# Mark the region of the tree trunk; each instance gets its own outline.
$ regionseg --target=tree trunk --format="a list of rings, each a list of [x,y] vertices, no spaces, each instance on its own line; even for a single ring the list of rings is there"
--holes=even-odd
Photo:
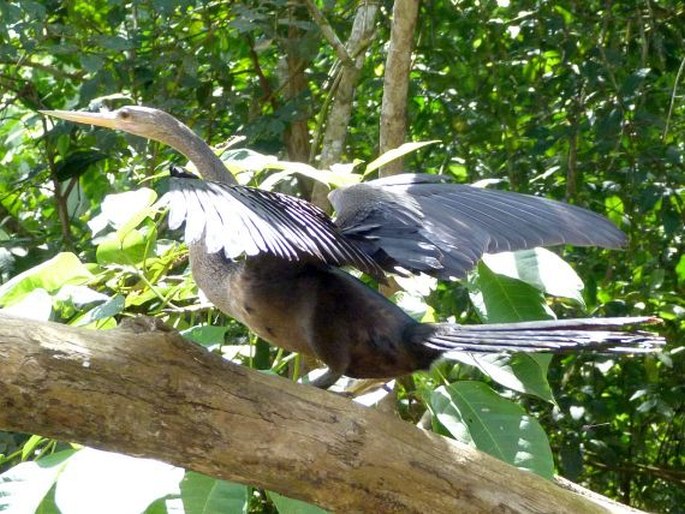
[[[336,86],[330,92],[333,96],[331,107],[326,118],[326,125],[320,157],[319,168],[325,169],[340,161],[343,151],[353,104],[354,95],[365,57],[364,50],[373,34],[378,6],[375,2],[366,2],[359,4],[350,35],[345,47],[353,60],[353,66],[347,66],[343,65],[335,79]],[[316,182],[311,201],[324,209],[327,205],[328,187]]]
[[[321,168],[325,169],[334,163],[339,162],[342,154],[352,108],[355,91],[364,61],[364,50],[373,33],[378,5],[370,2],[365,2],[359,6],[346,47],[354,60],[354,66],[343,66],[340,72],[340,78],[327,120],[321,153]]]
[[[0,315],[0,429],[29,432],[98,448],[157,459],[223,479],[260,486],[340,512],[452,513],[456,512],[561,513],[621,512],[620,507],[605,505],[560,488],[537,476],[524,472],[477,451],[331,393],[295,383],[232,364],[144,318],[131,327],[107,331],[79,329],[58,324],[17,319]]]
[[[393,9],[391,33],[385,69],[380,126],[380,155],[405,143],[407,119],[407,102],[410,71],[415,27],[418,15],[419,0],[395,0]],[[381,176],[391,175],[403,171],[403,159],[398,159],[382,167]]]

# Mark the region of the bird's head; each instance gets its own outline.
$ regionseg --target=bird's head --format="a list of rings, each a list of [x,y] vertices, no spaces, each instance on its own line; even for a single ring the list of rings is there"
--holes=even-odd
[[[120,130],[139,136],[169,144],[168,137],[171,128],[186,129],[184,125],[173,117],[165,112],[154,108],[132,105],[123,107],[113,111],[105,111],[96,113],[58,110],[41,110],[42,114],[78,123],[87,124]]]

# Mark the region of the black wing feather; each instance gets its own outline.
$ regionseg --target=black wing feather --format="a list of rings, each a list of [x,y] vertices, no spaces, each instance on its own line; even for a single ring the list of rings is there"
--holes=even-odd
[[[265,191],[250,187],[175,176],[170,179],[170,190],[160,202],[169,206],[169,225],[173,230],[185,224],[184,238],[188,244],[203,243],[210,254],[222,251],[227,258],[236,259],[244,255],[249,256],[267,252],[289,261],[302,261],[311,260],[338,266],[351,265],[378,278],[382,278],[383,272],[377,263],[354,241],[341,234],[339,229],[323,211],[303,200],[280,193]]]
[[[604,217],[582,208],[540,197],[463,185],[439,183],[440,178],[421,174],[397,176],[354,185],[331,193],[330,199],[337,212],[336,222],[343,234],[356,241],[388,272],[403,268],[412,272],[424,272],[441,278],[462,277],[479,261],[483,254],[562,244],[584,246],[593,245],[610,248],[620,248],[626,243],[625,235]]]

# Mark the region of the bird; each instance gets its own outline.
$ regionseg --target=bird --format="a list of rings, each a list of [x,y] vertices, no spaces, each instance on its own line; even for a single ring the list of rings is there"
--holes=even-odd
[[[386,297],[343,268],[352,267],[382,282],[388,272],[407,275],[423,273],[445,280],[464,278],[485,254],[564,244],[619,249],[626,244],[626,235],[605,217],[580,207],[536,196],[451,183],[439,175],[408,173],[372,180],[333,190],[328,197],[336,213],[335,219],[302,198],[239,184],[211,148],[185,124],[163,110],[131,104],[112,111],[90,112],[55,110],[40,111],[45,115],[73,122],[115,129],[169,145],[192,162],[200,177],[177,169],[172,170],[169,191],[163,199],[169,210],[169,227],[183,229],[190,256],[191,272],[199,288],[218,309],[247,326],[254,333],[276,346],[315,357],[327,365],[329,372],[317,385],[325,388],[342,375],[354,378],[393,378],[429,368],[435,361],[454,352],[488,353],[597,351],[605,353],[636,353],[656,351],[666,342],[659,334],[635,328],[659,320],[650,316],[553,320],[477,325],[418,322]]]

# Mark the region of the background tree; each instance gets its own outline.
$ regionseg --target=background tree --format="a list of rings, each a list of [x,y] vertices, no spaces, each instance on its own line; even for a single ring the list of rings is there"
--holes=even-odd
[[[436,431],[447,433],[440,401],[452,402],[456,378],[477,378],[490,384],[483,394],[515,399],[546,428],[557,472],[602,493],[646,509],[675,513],[683,501],[685,478],[681,435],[685,430],[682,342],[685,325],[683,234],[685,107],[682,101],[685,13],[679,2],[480,2],[424,3],[418,13],[408,95],[408,140],[442,142],[405,156],[405,169],[448,174],[461,183],[494,178],[510,189],[564,199],[609,215],[631,238],[627,253],[570,248],[563,253],[586,283],[582,302],[553,297],[546,301],[561,316],[655,314],[664,318],[672,348],[659,357],[614,361],[572,355],[552,362],[548,372],[555,403],[547,393],[525,394],[501,387],[499,375],[485,366],[442,364],[430,372],[398,381],[395,390],[400,413],[408,422],[431,418]],[[333,115],[346,64],[305,3],[247,2],[229,4],[168,0],[135,2],[7,2],[0,5],[0,141],[0,210],[2,214],[0,268],[4,282],[27,271],[32,279],[7,284],[0,299],[5,308],[75,325],[111,328],[124,316],[140,313],[156,314],[198,341],[254,367],[296,377],[303,368],[299,360],[252,339],[241,326],[202,305],[187,272],[184,249],[172,240],[157,214],[147,211],[154,195],[147,189],[120,197],[112,194],[144,187],[179,157],[155,144],[111,132],[49,122],[35,113],[39,108],[84,108],[137,102],[170,110],[214,145],[234,144],[223,155],[244,183],[274,185],[273,168],[286,171],[277,188],[309,196],[313,184],[293,173],[295,167],[264,157],[268,154],[318,165],[332,143],[324,137],[321,151],[317,142],[339,122]],[[340,148],[326,164],[373,160],[379,153],[379,119],[393,4],[316,3],[325,21],[341,41],[353,41],[355,19],[377,6],[373,35],[366,26],[360,44],[346,49],[359,67],[347,131],[334,137]],[[476,321],[479,297],[496,278],[483,266],[467,285],[439,284],[426,296],[399,298],[421,316]],[[3,470],[62,448],[62,443],[19,434],[0,434]],[[245,494],[255,511],[273,509],[267,494]],[[139,210],[146,212],[131,231],[119,214]],[[236,149],[233,134],[246,138],[239,144],[260,154]],[[542,305],[539,295],[527,290],[533,304]]]

